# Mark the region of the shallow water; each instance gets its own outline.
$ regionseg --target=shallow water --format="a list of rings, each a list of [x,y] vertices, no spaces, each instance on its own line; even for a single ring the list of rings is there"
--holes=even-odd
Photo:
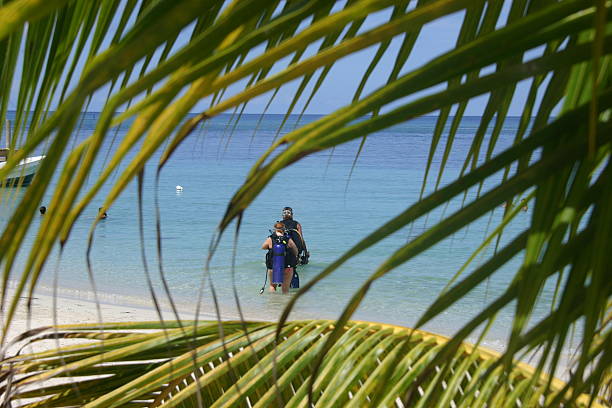
[[[265,278],[264,253],[259,247],[284,206],[293,206],[296,219],[301,222],[311,255],[310,264],[299,269],[302,284],[308,281],[369,233],[418,200],[436,117],[420,118],[369,136],[352,175],[351,168],[359,147],[359,140],[344,145],[332,152],[323,152],[306,158],[279,173],[245,213],[236,243],[233,227],[225,233],[207,273],[204,264],[213,235],[230,199],[255,161],[270,145],[282,120],[282,115],[266,115],[254,135],[260,115],[244,115],[234,130],[227,125],[230,115],[221,115],[181,145],[160,176],[158,196],[161,215],[163,272],[173,299],[183,309],[193,310],[201,297],[201,311],[214,311],[211,289],[216,293],[222,312],[229,316],[236,313],[236,297],[246,318],[277,318],[290,297],[279,294],[258,294]],[[504,210],[500,208],[399,267],[374,283],[353,318],[412,326],[445,286],[448,281],[501,219]],[[103,301],[152,304],[142,259],[137,208],[137,186],[134,181],[108,211],[109,217],[97,226],[91,256],[93,276],[98,298]],[[462,195],[442,208],[404,228],[374,247],[358,255],[316,286],[297,303],[291,318],[337,318],[352,295],[390,254],[459,208],[463,199]],[[98,208],[110,189],[106,186],[76,224],[60,259],[55,255],[47,262],[41,282],[43,287],[52,288],[55,277],[63,295],[94,298],[86,266],[87,237]],[[520,264],[520,259],[515,259],[503,267],[489,280],[426,326],[428,330],[450,335],[478,311],[501,294]],[[167,300],[161,281],[155,229],[155,159],[146,168],[143,196],[145,241],[148,268],[156,295]],[[480,118],[466,117],[455,140],[442,185],[458,175]],[[487,339],[489,345],[501,344],[509,331],[513,310],[507,307],[499,316]],[[502,245],[528,227],[531,211],[520,213],[503,235]],[[509,118],[505,124],[496,151],[511,143],[518,125],[518,118]],[[91,134],[98,114],[87,113],[75,137],[75,143]],[[23,190],[10,199],[4,190],[0,211],[3,225],[11,214],[12,203],[23,195]],[[549,284],[535,313],[540,316],[549,308],[554,287]],[[439,147],[428,189],[432,189],[441,155]],[[26,253],[21,253],[13,273],[17,275],[24,267]],[[103,157],[96,165],[95,175],[99,174],[105,163]],[[23,249],[30,248],[34,235],[32,230]],[[479,255],[470,270],[487,258]],[[118,129],[118,140],[125,135],[127,127]],[[301,122],[316,120],[318,116],[307,116]],[[33,226],[37,229],[41,218],[37,215]],[[47,194],[42,204],[48,205],[51,196]],[[236,253],[234,269],[231,262],[234,248]],[[477,193],[471,189],[467,202]],[[104,152],[113,148],[108,140]],[[183,192],[176,191],[175,185],[183,186]]]

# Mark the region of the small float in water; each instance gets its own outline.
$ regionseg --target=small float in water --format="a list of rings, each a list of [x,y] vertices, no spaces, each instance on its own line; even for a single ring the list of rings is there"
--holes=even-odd
[[[27,157],[23,159],[12,169],[9,172],[3,180],[0,180],[0,187],[9,187],[26,186],[30,184],[45,156],[43,155],[37,156]],[[9,156],[16,153],[16,150],[11,150],[8,148],[0,148],[0,170],[5,166]],[[10,124],[7,120],[7,129],[6,133],[7,139],[7,146],[10,146]]]

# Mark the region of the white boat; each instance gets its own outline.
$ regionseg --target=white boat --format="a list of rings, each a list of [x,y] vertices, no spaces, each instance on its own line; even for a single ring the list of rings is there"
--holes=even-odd
[[[2,186],[26,186],[30,184],[41,163],[45,156],[34,156],[23,159],[11,170],[5,179],[0,182]],[[6,165],[6,155],[5,153],[6,149],[0,149],[0,170]]]
[[[42,156],[35,156],[23,158],[0,182],[0,187],[7,187],[26,186],[30,184],[41,163],[45,156],[41,155]],[[15,153],[17,151],[9,149],[11,139],[10,130],[11,128],[10,123],[7,119],[6,124],[6,142],[7,148],[0,148],[0,170],[5,166],[9,156]]]

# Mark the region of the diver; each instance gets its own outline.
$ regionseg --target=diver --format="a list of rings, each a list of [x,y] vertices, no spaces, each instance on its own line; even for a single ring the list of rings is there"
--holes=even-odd
[[[293,219],[293,211],[291,207],[284,207],[282,211],[282,215],[283,219],[281,221],[284,225],[286,229],[289,233],[293,241],[295,242],[298,249],[298,259],[299,263],[304,265],[308,263],[310,254],[307,249],[307,247],[303,235],[302,227],[300,223]]]
[[[298,250],[296,244],[286,232],[284,224],[278,220],[274,225],[274,230],[270,236],[264,241],[261,248],[268,251],[266,258],[266,265],[270,283],[269,292],[275,292],[277,286],[280,285],[282,289],[282,293],[288,293],[289,287],[297,261]]]

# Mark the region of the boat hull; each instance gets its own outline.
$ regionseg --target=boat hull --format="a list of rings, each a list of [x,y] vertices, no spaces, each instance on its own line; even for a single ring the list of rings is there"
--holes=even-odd
[[[26,186],[31,183],[44,157],[45,156],[36,156],[34,157],[29,157],[20,161],[18,165],[10,171],[7,178],[0,181],[0,187],[9,187]],[[0,170],[7,163],[3,162],[0,165]]]

